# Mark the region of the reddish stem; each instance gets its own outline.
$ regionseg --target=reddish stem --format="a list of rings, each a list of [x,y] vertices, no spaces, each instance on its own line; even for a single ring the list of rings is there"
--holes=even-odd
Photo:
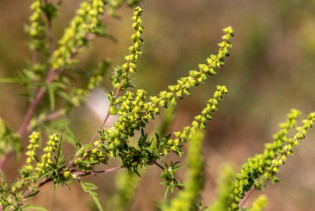
[[[43,87],[41,87],[38,91],[31,103],[27,111],[21,126],[18,132],[18,134],[22,137],[26,132],[28,128],[33,115],[37,106],[42,99],[46,91],[47,90]],[[49,85],[52,82],[54,78],[55,72],[53,69],[51,69],[48,74],[45,83],[47,84],[45,85]]]
[[[8,152],[10,153],[6,153],[3,158],[3,159],[0,160],[0,170],[2,170],[8,162],[12,156],[13,154],[13,152]]]
[[[41,124],[41,123],[53,120],[65,114],[66,110],[65,109],[62,109],[58,110],[49,114],[43,118],[41,119],[42,118],[38,118],[37,122],[39,123],[37,124]]]
[[[242,201],[240,205],[240,208],[243,208],[246,203],[253,193],[254,193],[255,189],[253,187],[246,195],[245,197]]]

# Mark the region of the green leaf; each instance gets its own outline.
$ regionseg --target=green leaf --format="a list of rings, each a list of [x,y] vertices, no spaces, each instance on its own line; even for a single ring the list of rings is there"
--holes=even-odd
[[[31,205],[27,205],[23,207],[23,210],[36,210],[43,211],[47,211],[47,209],[39,206]]]
[[[17,83],[19,80],[16,78],[0,78],[0,83]]]
[[[73,136],[72,139],[77,150],[81,149],[82,146],[80,142]]]
[[[39,190],[38,190],[36,191],[35,191],[32,193],[28,195],[26,195],[28,196],[24,198],[30,198],[38,194],[39,192]]]
[[[103,209],[100,202],[96,192],[95,192],[91,190],[96,190],[97,188],[97,186],[93,185],[95,184],[89,182],[85,182],[81,181],[80,184],[83,190],[89,194],[92,198],[99,211],[103,211]]]
[[[55,97],[54,88],[56,87],[52,86],[48,86],[48,90],[50,103],[50,109],[52,112],[55,108]]]

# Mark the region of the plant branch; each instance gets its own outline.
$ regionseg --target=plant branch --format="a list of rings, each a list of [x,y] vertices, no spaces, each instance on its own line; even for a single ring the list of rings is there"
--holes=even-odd
[[[122,166],[117,166],[119,167],[113,167],[108,169],[93,171],[87,172],[79,171],[75,171],[71,173],[74,174],[80,177],[80,176],[82,177],[90,175],[94,175],[106,173],[109,173],[117,171],[123,168]],[[37,188],[39,189],[45,185],[53,181],[53,178],[49,178],[39,183]],[[32,194],[30,190],[24,191],[23,198],[27,198],[28,197]],[[62,173],[63,172],[59,173],[62,174]]]
[[[44,96],[46,91],[46,89],[45,87],[41,87],[35,95],[34,99],[32,100],[31,104],[30,104],[23,121],[18,133],[21,137],[26,133],[29,126],[31,120],[36,108]],[[56,73],[55,70],[51,69],[50,70],[45,81],[45,84],[48,85],[52,82]],[[57,71],[60,72],[62,71]]]
[[[242,209],[248,200],[254,192],[255,190],[253,187],[246,195],[242,201],[240,205],[241,210]]]
[[[47,115],[43,118],[38,118],[37,120],[38,124],[41,124],[45,122],[53,120],[65,114],[66,113],[66,109],[62,108],[63,109],[60,109]]]
[[[163,166],[156,161],[152,162],[157,166],[164,171],[165,170]],[[173,180],[175,183],[179,183],[179,182],[174,176]],[[177,187],[181,190],[184,190],[184,187],[180,186]]]

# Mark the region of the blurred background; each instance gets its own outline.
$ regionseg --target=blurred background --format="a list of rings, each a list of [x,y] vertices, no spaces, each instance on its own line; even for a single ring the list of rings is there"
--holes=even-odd
[[[262,151],[264,143],[272,141],[272,134],[278,130],[278,123],[284,120],[291,107],[303,111],[304,117],[315,108],[315,0],[267,0],[263,1],[251,0],[197,0],[183,1],[143,0],[141,4],[144,11],[143,20],[145,26],[143,56],[139,63],[138,71],[134,76],[134,84],[147,90],[151,94],[155,94],[164,89],[178,78],[187,75],[189,70],[197,68],[197,63],[203,63],[210,53],[215,53],[224,27],[231,25],[235,31],[235,36],[232,41],[231,57],[226,60],[226,64],[214,78],[193,90],[191,95],[180,102],[176,110],[176,118],[171,128],[178,130],[190,123],[192,119],[203,107],[205,102],[212,94],[217,84],[226,85],[229,90],[229,94],[220,105],[214,119],[208,125],[203,151],[206,162],[206,186],[202,196],[204,204],[210,204],[215,194],[216,180],[221,164],[230,163],[238,170],[248,157]],[[281,183],[271,186],[263,191],[270,199],[266,210],[305,211],[313,211],[315,207],[315,170],[314,166],[315,154],[314,129],[302,144],[296,149],[294,154],[280,170]],[[24,34],[24,25],[28,23],[29,8],[30,0],[20,1],[0,0],[0,76],[14,76],[18,71],[22,70],[31,59],[31,54],[27,47],[28,36]],[[109,32],[118,39],[117,43],[104,39],[96,40],[87,51],[80,55],[80,67],[88,70],[96,63],[104,58],[110,58],[114,66],[121,64],[130,44],[132,9],[123,7],[118,12],[121,19],[114,19],[106,16],[105,20],[109,25]],[[90,198],[75,185],[71,185],[71,194],[66,188],[60,187],[55,195],[51,190],[51,186],[46,186],[43,190],[46,194],[40,194],[31,202],[44,206],[50,210],[89,210]],[[22,96],[24,89],[19,86],[8,84],[0,84],[0,115],[17,131],[27,107],[27,99]],[[160,183],[160,170],[153,166],[143,177],[130,210],[154,210],[163,196],[163,187]],[[99,127],[101,120],[90,106],[84,106],[75,110],[71,116],[71,126],[80,141],[88,140]],[[61,37],[64,28],[74,14],[77,7],[81,1],[75,0],[67,0],[63,2],[59,16],[54,24],[54,31],[57,38]],[[104,205],[115,189],[114,185],[115,173],[88,178],[99,186],[98,192]],[[105,80],[101,90],[111,90],[109,80]],[[16,166],[10,164],[12,179],[16,175]],[[71,157],[73,151],[69,150],[67,157]],[[181,159],[174,156],[175,161]],[[183,173],[179,178],[184,179]]]

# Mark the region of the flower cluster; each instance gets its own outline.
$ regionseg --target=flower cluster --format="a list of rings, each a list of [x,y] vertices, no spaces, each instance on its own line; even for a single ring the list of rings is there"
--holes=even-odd
[[[158,105],[167,108],[170,104],[175,106],[176,102],[176,98],[182,99],[184,95],[190,95],[190,89],[197,86],[205,81],[208,77],[216,74],[215,69],[223,66],[225,57],[229,56],[229,50],[232,46],[230,40],[233,36],[233,29],[230,27],[226,27],[228,28],[223,29],[224,35],[222,36],[223,42],[218,44],[219,48],[217,55],[211,55],[207,60],[207,64],[198,64],[199,70],[200,71],[194,70],[189,71],[189,76],[182,78],[178,80],[176,85],[171,85],[168,87],[169,91],[164,91],[160,92],[158,96],[153,96],[149,99],[152,101],[149,107],[157,107],[154,105]]]
[[[132,18],[133,22],[134,21],[132,26],[135,31],[135,32],[131,37],[133,44],[133,45],[129,47],[129,53],[130,54],[125,57],[126,63],[120,66],[115,68],[115,70],[114,74],[111,78],[113,86],[116,89],[124,90],[129,87],[131,86],[130,77],[129,79],[129,74],[132,73],[136,72],[136,61],[140,60],[139,59],[139,56],[142,54],[141,47],[143,44],[143,40],[141,37],[144,27],[143,28],[142,23],[141,16],[143,11],[140,7],[136,7],[134,10],[134,14]]]
[[[41,157],[41,159],[39,163],[38,162],[35,171],[40,175],[45,173],[50,170],[52,165],[53,165],[53,160],[52,160],[54,152],[55,152],[57,148],[60,141],[60,137],[56,134],[52,134],[54,135],[50,135],[47,145],[43,150],[45,152]]]
[[[223,41],[218,44],[219,50],[217,55],[211,55],[207,60],[207,64],[199,64],[199,71],[195,70],[191,70],[188,77],[185,77],[178,80],[178,84],[169,86],[170,93],[172,93],[172,95],[169,94],[169,100],[172,104],[175,103],[174,97],[183,98],[183,94],[188,95],[191,93],[189,91],[191,87],[197,86],[205,81],[208,77],[216,74],[215,69],[223,66],[225,57],[229,56],[229,50],[232,46],[230,40],[233,36],[233,30],[230,26],[222,30],[226,33],[222,37]],[[167,107],[167,101],[161,105]],[[166,95],[163,92],[159,95]]]
[[[26,157],[26,161],[25,165],[23,165],[20,171],[21,178],[15,181],[15,183],[11,186],[11,190],[13,193],[19,190],[20,189],[30,180],[34,169],[32,163],[37,160],[36,154],[39,147],[39,144],[40,136],[38,132],[34,132],[29,136],[29,140],[30,144],[27,146],[27,150],[25,153]]]
[[[117,104],[120,106],[118,110],[114,110],[112,106],[110,110],[111,114],[119,114],[118,121],[114,123],[114,127],[109,129],[105,131],[106,143],[106,148],[110,151],[110,155],[114,157],[117,152],[116,148],[120,145],[124,145],[129,137],[134,136],[135,130],[139,130],[145,126],[148,121],[149,117],[144,115],[144,109],[145,111],[144,103],[146,100],[146,92],[139,88],[135,94],[131,92],[127,91],[122,97],[117,98]],[[109,97],[110,100],[114,97]]]
[[[64,34],[60,41],[59,40],[60,47],[56,50],[54,52],[50,62],[53,69],[56,70],[66,67],[74,62],[73,56],[81,50],[88,45],[88,41],[96,35],[105,35],[105,29],[100,17],[104,14],[104,0],[91,0],[87,2],[83,1],[81,4],[79,9],[77,10],[76,15],[72,21],[71,20],[70,26],[66,29]]]
[[[23,169],[25,169],[27,171],[31,171],[33,170],[33,166],[31,164],[36,158],[36,152],[39,147],[39,142],[40,134],[38,132],[34,132],[28,137],[30,138],[29,140],[30,144],[27,147],[28,150],[26,151],[25,155],[27,156],[26,160],[26,164]]]
[[[106,144],[111,156],[116,156],[118,152],[117,149],[118,146],[124,146],[129,137],[134,136],[134,131],[144,127],[150,120],[154,119],[154,116],[160,114],[160,107],[168,108],[171,105],[176,105],[176,98],[182,99],[184,94],[188,94],[189,90],[203,82],[211,75],[215,74],[215,69],[222,66],[224,63],[224,58],[229,55],[229,49],[231,46],[229,39],[231,39],[233,35],[233,30],[230,26],[223,30],[224,34],[222,37],[223,41],[219,45],[219,49],[217,55],[211,55],[207,60],[207,64],[199,64],[199,71],[190,71],[189,76],[179,79],[177,84],[169,87],[169,91],[161,91],[158,96],[151,96],[149,101],[145,103],[146,98],[143,90],[138,90],[137,93],[138,99],[141,99],[138,103],[137,100],[133,100],[133,94],[130,92],[126,92],[123,96],[117,97],[111,91],[108,96],[111,104],[111,114],[119,114],[120,116],[114,127],[106,131],[105,130]],[[216,110],[216,105],[221,98],[227,93],[227,89],[223,86],[218,86],[214,98],[208,101],[207,108],[202,112],[202,116],[198,116],[193,123],[193,127],[198,128],[204,128],[206,120],[211,119],[211,115],[208,113]],[[180,154],[179,145],[179,141],[175,141],[172,150]],[[163,151],[167,153],[164,149]]]
[[[212,113],[216,111],[217,109],[216,105],[220,102],[219,101],[223,99],[224,95],[226,95],[228,91],[226,87],[224,86],[217,86],[217,89],[214,94],[212,98],[207,101],[207,103],[206,107],[202,110],[201,114],[196,116],[193,121],[191,125],[184,128],[183,131],[179,132],[174,132],[174,134],[176,138],[174,140],[170,139],[166,141],[166,143],[171,150],[179,154],[182,154],[181,149],[181,144],[188,141],[186,139],[190,139],[197,129],[204,129],[207,121],[212,119]],[[164,150],[163,149],[164,153],[168,153]]]
[[[26,31],[31,38],[30,45],[30,49],[33,50],[41,50],[44,48],[45,44],[44,40],[46,36],[46,33],[45,22],[42,16],[43,12],[42,10],[43,6],[41,0],[33,0],[33,1],[30,7],[32,12],[32,13],[29,19],[30,21],[30,25],[26,27]]]
[[[103,145],[102,145],[100,140],[98,140],[93,143],[94,144],[89,144],[83,147],[79,150],[77,158],[74,160],[74,164],[84,171],[88,171],[90,170],[96,165],[100,163],[102,163],[106,164],[108,160],[108,158],[107,154]]]
[[[309,114],[308,118],[303,121],[303,125],[300,127],[296,127],[297,132],[293,138],[288,138],[287,135],[290,129],[295,128],[297,118],[300,116],[300,112],[294,109],[293,108],[288,116],[285,123],[280,124],[281,129],[278,133],[274,135],[274,141],[271,143],[265,144],[265,148],[263,153],[259,154],[252,158],[249,158],[247,162],[242,167],[240,173],[236,174],[236,178],[233,185],[232,193],[229,200],[229,210],[238,210],[240,201],[251,188],[260,189],[264,187],[266,181],[278,182],[278,178],[275,176],[279,171],[279,167],[284,164],[286,160],[288,155],[293,154],[293,147],[299,144],[299,141],[305,138],[306,131],[313,126],[315,119],[315,113]]]
[[[20,173],[20,178],[18,179],[12,184],[11,189],[13,196],[11,197],[16,198],[20,197],[23,198],[23,192],[19,191],[29,183],[28,191],[31,193],[36,193],[38,187],[37,180],[41,178],[44,175],[48,177],[48,172],[53,172],[52,169],[53,162],[52,160],[53,154],[56,150],[60,139],[56,134],[50,136],[46,147],[42,150],[46,153],[41,156],[40,162],[36,155],[39,148],[40,134],[37,132],[33,132],[29,137],[29,141],[30,143],[27,148],[26,154],[26,164],[21,168]],[[36,166],[34,169],[32,163],[38,161]]]

